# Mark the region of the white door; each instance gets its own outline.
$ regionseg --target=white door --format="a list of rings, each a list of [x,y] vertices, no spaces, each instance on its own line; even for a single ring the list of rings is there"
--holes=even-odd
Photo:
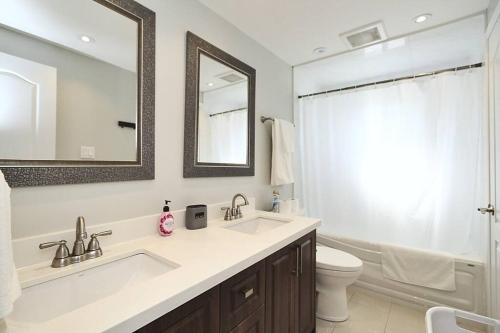
[[[493,28],[488,29],[491,33],[488,39],[489,102],[490,126],[490,148],[491,166],[490,170],[491,188],[490,194],[491,198],[491,205],[497,208],[500,204],[500,20],[493,24]],[[490,297],[490,316],[500,319],[500,218],[500,209],[494,214],[490,211],[489,217],[490,231],[490,263],[489,267]]]
[[[0,159],[16,159],[27,160],[42,159],[51,160],[56,158],[56,118],[57,72],[55,68],[0,52]]]

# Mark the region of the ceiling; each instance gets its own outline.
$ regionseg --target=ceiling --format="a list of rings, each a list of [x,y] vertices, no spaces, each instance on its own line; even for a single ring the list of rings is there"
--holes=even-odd
[[[484,61],[485,40],[484,33],[485,20],[484,15],[477,15],[463,20],[407,36],[363,48],[296,67],[294,71],[294,90],[297,95],[301,95],[341,88],[372,82],[391,79],[479,63]]]
[[[485,10],[488,6],[490,0],[251,0],[198,0],[291,65],[296,65],[329,55],[340,53],[349,49],[338,35],[377,21],[383,21],[388,38],[404,35],[452,21]],[[424,23],[418,24],[414,22],[413,18],[424,13],[429,13],[433,16]],[[312,51],[318,47],[327,47],[326,53],[316,54]]]
[[[14,0],[0,0],[0,25],[23,32],[79,52],[126,69],[135,72],[137,65],[137,44],[138,24],[134,21],[105,7],[94,1],[82,0]],[[80,35],[87,35],[94,39],[92,43],[85,43],[80,40]]]

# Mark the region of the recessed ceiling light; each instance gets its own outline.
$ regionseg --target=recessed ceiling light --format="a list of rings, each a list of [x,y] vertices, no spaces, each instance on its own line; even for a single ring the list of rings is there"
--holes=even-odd
[[[93,42],[94,40],[93,38],[87,35],[81,35],[80,38],[81,41],[87,43]]]
[[[314,49],[313,52],[313,53],[318,54],[322,54],[326,52],[327,50],[327,48],[325,47],[318,47]]]
[[[428,20],[432,15],[430,14],[422,14],[414,18],[414,22],[417,23],[422,23]]]
[[[213,82],[209,82],[208,84],[207,82],[207,86],[211,87],[215,84]]]

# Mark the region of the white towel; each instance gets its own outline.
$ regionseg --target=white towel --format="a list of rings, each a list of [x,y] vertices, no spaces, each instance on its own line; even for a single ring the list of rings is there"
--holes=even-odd
[[[272,160],[271,181],[271,185],[275,186],[294,183],[293,164],[293,154],[295,151],[295,129],[293,124],[285,120],[275,119],[272,128]]]
[[[21,290],[13,258],[11,232],[11,223],[10,188],[6,182],[3,174],[0,170],[0,319],[5,317],[12,311],[14,301],[21,295]]]
[[[448,291],[456,291],[455,278],[455,259],[449,255],[389,245],[381,245],[382,257],[382,269],[384,277],[393,280],[410,284]]]

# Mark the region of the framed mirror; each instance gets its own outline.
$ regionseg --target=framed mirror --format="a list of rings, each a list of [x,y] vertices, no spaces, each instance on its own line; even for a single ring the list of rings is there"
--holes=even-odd
[[[11,187],[154,179],[155,13],[132,0],[81,0],[77,1],[57,0],[15,0],[0,11],[0,114],[0,167]]]
[[[256,70],[192,33],[188,31],[187,36],[185,128],[184,151],[184,178],[197,177],[254,176],[255,111],[255,88]]]

